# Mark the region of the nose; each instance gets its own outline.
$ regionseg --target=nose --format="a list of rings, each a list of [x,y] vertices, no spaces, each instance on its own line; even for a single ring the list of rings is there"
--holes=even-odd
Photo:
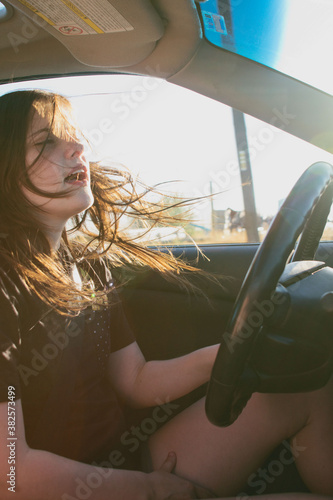
[[[65,154],[68,159],[75,157],[79,157],[83,154],[84,150],[84,146],[81,142],[77,140],[73,140],[73,141],[67,143],[67,146]]]

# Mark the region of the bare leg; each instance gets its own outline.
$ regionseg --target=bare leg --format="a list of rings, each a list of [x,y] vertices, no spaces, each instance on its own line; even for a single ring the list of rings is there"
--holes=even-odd
[[[232,425],[226,428],[218,428],[209,423],[204,412],[204,402],[201,400],[177,416],[151,437],[149,444],[154,468],[159,468],[163,462],[168,451],[175,451],[178,458],[175,473],[212,490],[222,496],[237,495],[243,485],[247,483],[249,476],[255,472],[274,448],[285,439],[290,439],[295,451],[295,460],[304,481],[312,491],[333,496],[333,380],[323,389],[310,393],[284,395],[254,394],[241,415]]]

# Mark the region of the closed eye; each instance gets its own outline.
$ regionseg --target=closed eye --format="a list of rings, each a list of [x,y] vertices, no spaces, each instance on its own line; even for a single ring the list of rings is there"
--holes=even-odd
[[[55,140],[54,138],[50,137],[38,142],[35,142],[34,145],[39,148],[41,148],[49,146],[54,145],[56,141]]]
[[[48,139],[44,140],[40,142],[35,143],[35,145],[39,146],[41,145],[54,143],[54,140],[52,139]]]

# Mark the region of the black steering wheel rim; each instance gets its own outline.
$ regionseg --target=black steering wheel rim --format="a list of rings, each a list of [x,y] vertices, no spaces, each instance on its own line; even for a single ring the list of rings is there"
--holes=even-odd
[[[311,215],[318,205],[323,205],[322,201],[328,198],[332,201],[333,173],[333,168],[330,164],[323,162],[314,164],[305,171],[294,186],[272,223],[266,236],[259,248],[253,260],[237,298],[229,321],[226,330],[223,335],[220,348],[213,368],[206,399],[206,414],[211,422],[220,426],[230,425],[236,419],[243,409],[255,388],[250,384],[245,388],[241,386],[240,381],[246,369],[246,362],[251,354],[255,339],[262,324],[256,320],[256,306],[270,300],[285,266],[293,251],[298,238],[311,219]],[[317,246],[320,238],[317,233],[314,240]],[[311,250],[313,253],[315,246],[312,242]],[[325,228],[322,224],[321,231]],[[279,244],[277,249],[276,240]]]

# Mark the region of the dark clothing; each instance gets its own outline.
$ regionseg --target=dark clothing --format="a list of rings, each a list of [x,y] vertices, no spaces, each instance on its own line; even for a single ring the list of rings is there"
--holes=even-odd
[[[121,404],[106,377],[106,369],[110,353],[125,347],[135,340],[113,287],[109,271],[102,265],[104,274],[101,278],[104,286],[113,290],[103,297],[102,303],[73,318],[65,317],[46,307],[42,301],[30,293],[15,272],[0,270],[0,401],[5,403],[9,386],[15,387],[16,397],[22,401],[27,443],[32,448],[47,450],[72,459],[88,463],[107,456],[108,450],[117,449],[120,437],[126,429],[126,425]]]

